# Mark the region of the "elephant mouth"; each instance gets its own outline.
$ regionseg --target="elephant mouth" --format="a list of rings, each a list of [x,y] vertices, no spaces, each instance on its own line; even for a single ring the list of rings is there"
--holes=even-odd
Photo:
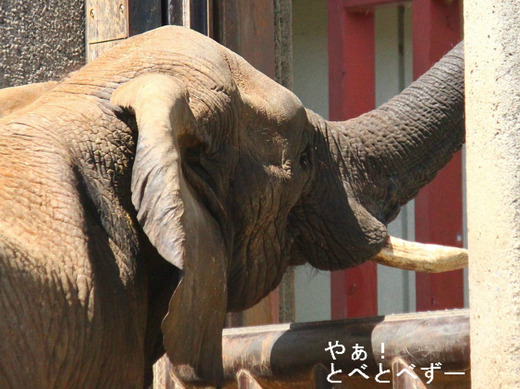
[[[415,242],[406,241],[395,237],[388,236],[384,246],[380,252],[375,256],[371,260],[380,264],[401,269],[422,272],[433,273],[449,271],[461,269],[468,266],[468,252],[466,249],[430,244],[423,244]]]

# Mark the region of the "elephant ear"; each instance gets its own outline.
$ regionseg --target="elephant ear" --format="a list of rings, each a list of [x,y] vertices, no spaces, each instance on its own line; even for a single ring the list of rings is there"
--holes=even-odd
[[[180,379],[216,384],[222,380],[222,362],[221,337],[227,305],[226,275],[228,255],[217,223],[200,201],[193,189],[184,177],[182,167],[182,150],[198,140],[196,122],[188,104],[187,92],[183,85],[174,78],[158,74],[147,74],[130,81],[118,88],[113,94],[111,102],[135,113],[138,131],[135,159],[132,172],[132,202],[138,212],[137,218],[147,236],[162,257],[182,270],[182,279],[170,301],[168,313],[162,324],[163,339],[166,351]]]

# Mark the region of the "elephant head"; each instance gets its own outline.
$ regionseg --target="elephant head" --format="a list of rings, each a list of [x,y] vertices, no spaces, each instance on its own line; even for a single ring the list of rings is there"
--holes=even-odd
[[[83,124],[81,135],[68,134],[71,143],[79,144],[77,137],[102,126],[115,145],[133,143],[129,167],[122,163],[121,173],[99,172],[132,176],[130,182],[112,185],[116,178],[109,180],[99,201],[93,205],[103,209],[102,215],[111,215],[111,199],[131,195],[132,211],[116,225],[116,238],[134,223],[144,234],[135,235],[156,248],[161,257],[179,269],[182,277],[171,299],[162,329],[167,353],[181,378],[213,383],[222,380],[221,333],[226,312],[251,307],[278,285],[288,265],[308,262],[317,268],[333,270],[353,267],[375,257],[388,264],[398,261],[403,268],[424,269],[411,255],[400,255],[400,242],[387,237],[386,225],[396,217],[401,206],[414,197],[422,186],[429,182],[463,142],[463,72],[462,45],[456,47],[426,74],[398,96],[376,110],[346,122],[329,122],[303,107],[296,96],[261,73],[237,55],[208,38],[180,27],[164,27],[126,41],[53,87],[52,91],[33,102],[32,94],[18,112],[26,113],[37,106],[59,106],[67,96],[73,96]],[[86,187],[99,187],[99,180],[93,179],[96,162],[91,155],[75,153]],[[13,106],[0,124],[15,116]],[[98,147],[89,135],[84,141],[94,149]],[[442,270],[453,268],[453,258],[443,265]]]

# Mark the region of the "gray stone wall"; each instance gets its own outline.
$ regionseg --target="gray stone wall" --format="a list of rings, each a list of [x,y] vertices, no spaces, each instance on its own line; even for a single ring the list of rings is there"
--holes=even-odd
[[[77,69],[85,63],[85,31],[84,0],[0,0],[0,88],[58,79],[69,72]]]

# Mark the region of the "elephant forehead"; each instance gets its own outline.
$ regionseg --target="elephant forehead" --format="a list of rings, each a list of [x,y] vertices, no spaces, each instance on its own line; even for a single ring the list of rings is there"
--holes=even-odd
[[[105,53],[76,72],[70,74],[66,81],[70,85],[78,85],[81,92],[90,93],[84,86],[90,86],[107,89],[116,89],[119,85],[145,73],[152,72],[167,74],[184,83],[187,88],[203,90],[231,90],[235,87],[224,52],[228,50],[216,42],[188,29],[171,26],[166,26],[149,32],[131,37]]]
[[[237,56],[230,66],[233,75],[236,80],[242,103],[242,108],[240,118],[243,128],[240,132],[241,142],[245,147],[253,148],[254,154],[259,158],[264,158],[275,165],[283,166],[292,160],[298,157],[301,151],[303,140],[303,134],[306,123],[306,115],[302,103],[294,94],[255,69],[241,58]]]
[[[229,64],[231,72],[240,92],[242,99],[247,107],[255,114],[266,117],[272,122],[276,124],[280,129],[293,127],[295,124],[302,123],[305,117],[305,110],[300,100],[290,91],[254,68],[241,57],[234,55]]]

